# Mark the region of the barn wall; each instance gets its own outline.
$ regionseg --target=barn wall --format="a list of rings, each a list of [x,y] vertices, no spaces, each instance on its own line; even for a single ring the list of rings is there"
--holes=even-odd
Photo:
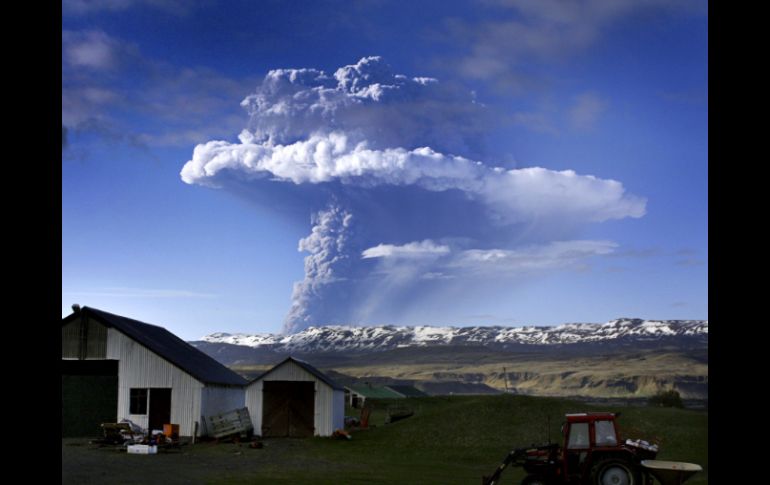
[[[119,360],[118,413],[118,420],[127,418],[144,428],[148,427],[148,415],[131,415],[129,404],[130,388],[171,388],[171,422],[180,425],[180,435],[192,436],[195,421],[200,422],[201,410],[201,391],[204,386],[196,379],[132,339],[113,328],[109,328],[107,342],[107,358]]]
[[[258,435],[261,434],[262,426],[262,380],[259,380],[248,386],[245,391],[245,404],[248,409],[254,430],[254,433]]]
[[[202,417],[201,422],[202,430],[202,434],[208,434],[206,423],[210,416],[227,412],[245,407],[245,392],[243,388],[234,386],[208,385],[202,389],[201,402],[201,413]]]
[[[86,359],[106,359],[107,328],[99,322],[93,319],[86,319],[87,333],[85,356]],[[81,358],[80,338],[81,326],[81,320],[78,318],[62,327],[62,359],[77,359]]]
[[[335,403],[334,394],[334,390],[322,381],[316,379],[315,415],[316,434],[320,436],[331,436],[335,429],[334,422],[334,407]],[[342,408],[344,411],[344,402]]]
[[[86,357],[88,359],[106,359],[107,332],[107,327],[93,319],[88,319],[87,324],[87,334]]]
[[[332,403],[333,401],[332,428],[332,432],[337,429],[344,429],[345,393],[344,395],[344,390],[333,390]]]
[[[253,383],[246,388],[246,396],[245,401],[256,433],[260,433],[262,424],[262,381],[313,381],[315,385],[314,419],[315,435],[320,436],[330,436],[335,429],[342,428],[344,423],[344,391],[336,391],[342,397],[335,397],[335,392],[332,388],[312,374],[292,362],[288,362],[273,370],[263,378]]]
[[[62,353],[61,357],[64,359],[75,359],[79,358],[79,346],[80,324],[79,318],[67,324],[62,326]]]

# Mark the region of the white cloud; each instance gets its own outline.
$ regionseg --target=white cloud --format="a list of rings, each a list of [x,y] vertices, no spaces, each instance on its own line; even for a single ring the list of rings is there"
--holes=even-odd
[[[399,246],[387,245],[376,246],[366,251],[377,263],[366,280],[358,285],[366,290],[348,304],[355,309],[352,322],[367,322],[383,311],[407,312],[408,306],[439,295],[443,292],[468,291],[468,288],[485,288],[491,281],[497,285],[525,281],[556,271],[584,271],[590,269],[589,262],[591,258],[610,254],[618,245],[610,241],[571,240],[524,246],[512,249],[467,249],[443,247],[439,250],[437,245],[431,241],[414,242]],[[393,302],[398,302],[398,310],[393,310]]]
[[[602,99],[595,93],[584,93],[575,97],[573,106],[569,110],[568,117],[571,127],[579,131],[589,131],[593,129],[602,113],[606,110],[608,103]]]
[[[492,171],[493,175],[485,177],[481,195],[488,204],[496,209],[502,221],[510,223],[541,219],[556,220],[568,220],[584,223],[643,216],[645,212],[646,200],[627,193],[620,182],[587,175],[578,175],[573,170],[555,171],[539,167],[532,167],[505,171]]]
[[[219,172],[230,171],[248,178],[265,178],[297,184],[315,184],[338,181],[346,185],[369,187],[384,185],[413,185],[432,191],[460,190],[486,203],[502,223],[514,223],[535,218],[559,218],[568,217],[574,221],[595,222],[644,215],[646,200],[627,194],[620,182],[576,174],[572,171],[554,171],[538,167],[506,170],[461,157],[439,153],[427,147],[410,150],[402,148],[370,149],[365,140],[353,144],[345,133],[314,134],[308,140],[286,145],[274,145],[269,142],[256,143],[251,133],[243,132],[240,145],[217,140],[196,146],[192,159],[185,164],[180,175],[186,183],[216,186]]]
[[[402,245],[381,244],[367,249],[362,252],[362,259],[379,258],[392,258],[417,259],[430,258],[448,254],[450,250],[449,246],[435,244],[431,239],[418,242],[413,242]]]
[[[522,126],[530,130],[537,132],[555,135],[559,135],[559,130],[555,127],[553,123],[549,118],[547,114],[540,112],[518,112],[511,115],[511,121],[516,125]]]
[[[585,259],[595,256],[609,255],[617,248],[617,244],[611,241],[580,240],[557,241],[541,245],[534,245],[516,249],[490,249],[486,250],[472,249],[461,252],[449,265],[457,270],[466,271],[474,273],[516,273],[535,270],[539,271],[574,266],[582,263]]]
[[[99,135],[102,139],[127,142],[139,146],[187,146],[217,137],[230,136],[243,127],[247,119],[237,102],[257,80],[249,78],[233,80],[207,68],[182,68],[143,56],[136,45],[111,36],[99,30],[62,32],[62,122],[73,136],[83,132]],[[145,120],[138,132],[133,120],[138,116]],[[120,82],[121,77],[130,75],[136,81],[130,83]]]
[[[337,180],[354,185],[422,185],[432,190],[442,190],[465,187],[466,183],[474,185],[482,170],[481,164],[461,157],[444,155],[426,147],[409,150],[403,148],[371,149],[367,141],[353,141],[347,134],[335,131],[328,134],[312,134],[309,139],[286,145],[274,145],[269,142],[258,143],[248,131],[240,134],[241,141],[240,145],[217,140],[196,146],[192,159],[182,168],[181,177],[187,183],[205,183],[206,179],[214,178],[222,170],[233,170],[247,176],[269,176],[277,180],[292,182],[296,184],[310,183],[315,184]]]
[[[455,278],[453,275],[449,275],[441,272],[425,272],[420,278],[424,280],[451,280]]]
[[[449,23],[448,40],[452,42],[462,42],[467,51],[465,55],[453,62],[463,74],[471,78],[488,80],[507,86],[521,84],[523,67],[532,68],[532,62],[545,62],[569,57],[593,45],[613,23],[640,12],[656,9],[688,9],[704,14],[701,1],[657,0],[485,0],[485,4],[494,14],[493,20],[477,21],[456,19]]]
[[[525,246],[513,249],[492,248],[488,249],[452,249],[445,245],[438,245],[428,239],[420,242],[413,242],[398,246],[385,244],[381,244],[363,251],[362,259],[380,258],[385,264],[378,270],[391,274],[401,274],[405,272],[410,275],[424,270],[415,264],[431,263],[431,270],[422,274],[421,279],[448,279],[475,275],[508,274],[556,269],[582,265],[589,257],[610,255],[619,246],[615,242],[603,240],[581,240],[555,241],[548,243]]]
[[[120,10],[125,9],[136,3],[136,0],[62,0],[62,8],[64,12],[83,13],[98,10]]]
[[[111,90],[103,87],[95,86],[84,86],[84,87],[62,88],[62,124],[72,127],[90,120],[102,118],[102,113],[105,108],[119,102],[119,98],[118,94]]]
[[[86,31],[82,32],[62,31],[62,47],[64,60],[74,67],[102,70],[113,68],[119,59],[118,53],[121,45],[101,31]]]
[[[62,13],[72,15],[83,15],[98,12],[118,12],[127,10],[136,7],[151,7],[171,13],[180,14],[186,14],[194,6],[190,2],[182,0],[62,0]]]

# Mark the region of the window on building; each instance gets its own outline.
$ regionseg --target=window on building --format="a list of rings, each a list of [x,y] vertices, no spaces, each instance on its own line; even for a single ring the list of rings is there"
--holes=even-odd
[[[596,441],[597,446],[613,446],[617,445],[617,439],[615,433],[615,429],[612,421],[596,421],[595,425]]]
[[[143,415],[147,414],[148,389],[130,389],[130,407],[129,414]]]

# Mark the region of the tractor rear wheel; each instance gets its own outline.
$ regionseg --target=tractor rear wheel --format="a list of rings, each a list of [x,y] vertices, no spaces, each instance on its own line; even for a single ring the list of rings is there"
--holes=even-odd
[[[525,477],[521,483],[521,485],[547,485],[547,482],[541,476],[537,475],[529,475]]]
[[[593,469],[591,483],[594,485],[641,485],[641,480],[640,475],[637,469],[634,465],[622,460],[614,459],[610,459],[598,463]]]

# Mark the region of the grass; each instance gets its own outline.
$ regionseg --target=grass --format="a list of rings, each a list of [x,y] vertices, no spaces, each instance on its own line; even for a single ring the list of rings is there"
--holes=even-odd
[[[708,348],[702,348],[686,351],[672,347],[649,349],[618,349],[600,352],[588,352],[567,346],[556,352],[528,348],[524,351],[496,351],[485,347],[440,346],[428,348],[401,348],[386,352],[374,352],[360,359],[340,354],[314,356],[313,361],[322,371],[338,373],[332,378],[345,385],[355,380],[408,381],[419,383],[442,381],[481,383],[501,391],[511,385],[519,394],[556,397],[577,396],[596,398],[618,398],[641,399],[653,396],[659,391],[677,388],[684,399],[708,399]],[[263,364],[233,364],[232,369],[249,378],[259,375],[271,367]]]
[[[685,378],[708,380],[708,364],[684,353],[663,351],[640,351],[635,353],[603,355],[561,356],[534,354],[497,354],[494,361],[485,360],[465,361],[459,358],[449,364],[437,357],[434,361],[429,360],[433,355],[424,356],[425,362],[406,361],[378,362],[373,357],[368,364],[338,365],[333,369],[343,374],[359,378],[375,376],[414,381],[432,381],[438,379],[465,381],[470,377],[489,386],[502,390],[506,385],[502,371],[504,367],[509,375],[527,376],[519,379],[513,378],[510,383],[521,393],[548,396],[583,395],[593,397],[640,397],[651,396],[661,389],[669,389],[673,383]],[[700,394],[688,396],[685,391],[683,397],[701,398]],[[626,383],[630,388],[617,384]]]
[[[265,450],[248,450],[264,457],[266,462],[258,471],[224,476],[211,483],[256,483],[329,484],[356,483],[379,484],[458,484],[479,483],[482,475],[491,473],[511,448],[544,442],[548,431],[546,425],[550,417],[551,439],[558,440],[559,428],[565,413],[587,411],[622,411],[620,421],[622,438],[662,439],[659,459],[699,463],[705,470],[691,479],[687,484],[696,485],[708,483],[708,415],[704,412],[665,408],[627,407],[620,409],[601,408],[560,399],[505,395],[492,396],[459,396],[416,398],[405,401],[416,411],[413,417],[388,425],[383,424],[388,406],[396,403],[383,401],[373,403],[375,407],[370,422],[376,427],[354,433],[351,441],[323,439],[268,441]],[[509,469],[504,474],[503,483],[518,483],[524,477],[521,469]]]
[[[198,483],[217,484],[414,484],[424,485],[479,484],[482,476],[491,474],[510,449],[546,441],[549,417],[551,440],[558,440],[560,425],[566,413],[589,411],[620,411],[621,437],[626,438],[661,439],[659,459],[697,463],[705,470],[694,476],[687,485],[708,484],[708,412],[669,408],[592,406],[563,399],[509,395],[487,396],[453,396],[374,401],[369,430],[353,431],[351,441],[324,438],[302,439],[265,439],[263,449],[251,449],[245,444],[203,442],[182,447],[181,451],[148,456],[119,453],[112,447],[99,448],[82,439],[62,439],[62,484],[104,483],[129,484],[161,481],[166,485]],[[415,413],[411,418],[385,425],[388,406],[411,406]],[[502,483],[508,485],[519,484],[523,476],[522,470],[513,468],[503,474]],[[348,410],[348,415],[358,415],[358,410]]]

